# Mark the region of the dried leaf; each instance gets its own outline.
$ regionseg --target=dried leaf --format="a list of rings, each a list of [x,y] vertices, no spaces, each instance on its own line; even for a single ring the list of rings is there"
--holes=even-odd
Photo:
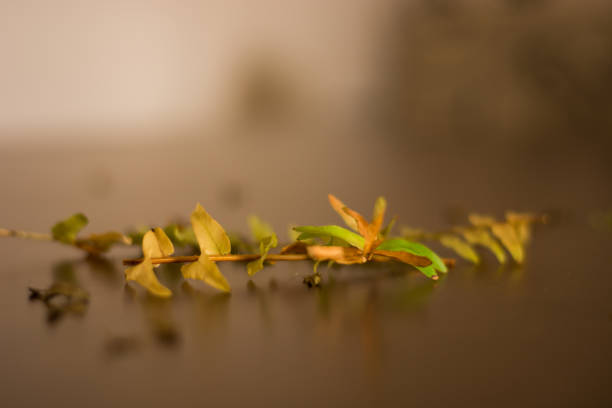
[[[166,287],[159,282],[154,272],[152,263],[150,258],[145,258],[145,260],[139,264],[132,267],[127,268],[125,272],[125,279],[128,281],[135,281],[148,290],[153,295],[161,297],[168,297],[172,296],[172,292]]]
[[[441,258],[433,251],[421,243],[408,241],[404,239],[393,239],[385,241],[376,248],[377,250],[404,251],[420,257],[425,257],[430,260],[435,271],[446,273],[448,270]]]
[[[496,257],[498,261],[502,264],[506,262],[506,255],[499,243],[493,238],[489,232],[484,229],[468,230],[470,229],[459,229],[459,231],[463,236],[470,244],[483,246],[491,250]]]
[[[357,248],[362,249],[364,245],[364,238],[357,234],[344,228],[334,225],[329,225],[327,226],[305,226],[295,227],[294,230],[302,233],[298,236],[298,240],[310,239],[315,237],[327,239],[331,238],[331,237],[340,239],[352,246]]]
[[[398,251],[384,250],[378,249],[373,251],[375,255],[380,255],[384,256],[415,266],[419,266],[423,267],[431,265],[432,261],[427,258],[428,257],[418,256],[413,254],[405,251]]]
[[[281,249],[280,254],[306,254],[307,252],[307,246],[304,242],[300,241],[296,241],[286,246]]]
[[[353,247],[331,246],[325,246],[313,245],[307,247],[307,251],[310,258],[317,261],[332,260],[340,264],[349,264],[364,263],[368,260],[359,249]]]
[[[524,261],[524,249],[520,238],[514,226],[504,223],[496,223],[491,226],[491,231],[502,243],[506,248],[516,262],[520,264]]]
[[[74,243],[79,232],[83,228],[88,224],[88,219],[83,213],[77,213],[64,220],[56,224],[51,228],[53,239],[66,244],[72,244]]]
[[[439,237],[439,242],[444,246],[448,248],[452,249],[459,255],[465,259],[477,265],[480,261],[479,256],[470,244],[458,237],[450,234],[444,234]]]
[[[247,265],[247,271],[249,276],[252,276],[263,268],[264,266],[265,259],[270,249],[276,247],[278,243],[277,239],[276,234],[272,233],[274,235],[264,237],[260,242],[259,246],[260,248],[260,258],[250,262]]]
[[[344,213],[344,209],[347,206],[332,194],[328,194],[328,198],[330,203],[332,207],[343,219],[347,226],[355,231],[359,231],[358,226],[356,220],[345,212]]]
[[[209,255],[222,255],[229,254],[231,250],[231,244],[228,236],[220,224],[209,215],[199,203],[191,215],[191,221],[193,229],[200,247],[201,253],[205,253]]]
[[[386,199],[380,195],[375,202],[374,207],[373,213],[372,224],[374,224],[377,235],[379,231],[380,231],[386,210],[387,204]]]
[[[222,275],[215,262],[211,261],[205,253],[202,253],[198,259],[198,261],[181,266],[181,272],[184,278],[191,279],[201,280],[212,287],[225,292],[230,292],[231,288],[225,277]]]

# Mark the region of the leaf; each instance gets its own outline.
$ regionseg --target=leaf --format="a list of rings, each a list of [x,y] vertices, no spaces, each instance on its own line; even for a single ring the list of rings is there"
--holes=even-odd
[[[92,254],[100,254],[108,251],[115,244],[132,245],[132,239],[119,232],[110,231],[102,234],[92,234],[86,238],[82,239],[78,239],[74,242],[76,246]]]
[[[300,241],[297,241],[287,245],[281,249],[280,254],[306,254],[307,252],[307,246],[304,242]]]
[[[380,235],[380,236],[383,240],[387,238],[391,232],[396,222],[397,218],[395,215],[386,226],[381,230]]]
[[[307,251],[310,258],[317,261],[332,260],[340,264],[349,264],[364,263],[368,260],[359,249],[353,247],[331,246],[326,246],[312,245],[307,247]]]
[[[520,264],[524,261],[524,249],[520,238],[516,230],[512,225],[504,223],[496,223],[491,226],[491,231],[502,243],[506,248],[516,262]]]
[[[161,297],[168,297],[172,296],[172,292],[166,287],[159,282],[154,272],[152,263],[150,258],[145,258],[145,260],[139,264],[126,269],[125,274],[125,279],[128,281],[135,281],[148,290],[153,295]]]
[[[209,255],[222,255],[229,254],[231,250],[231,244],[229,238],[224,230],[219,223],[210,216],[199,203],[191,215],[191,221],[193,229],[200,247],[201,253],[205,253]]]
[[[247,271],[249,276],[252,276],[259,271],[263,269],[264,265],[265,259],[270,249],[276,247],[278,243],[277,239],[276,234],[272,233],[274,235],[264,237],[260,242],[260,253],[261,257],[247,264]]]
[[[432,261],[427,257],[415,255],[406,251],[400,251],[382,250],[378,249],[374,251],[374,255],[380,255],[397,260],[415,266],[419,266],[424,267],[432,265]]]
[[[359,231],[358,226],[356,220],[345,212],[344,213],[344,209],[347,206],[332,194],[328,194],[328,199],[332,207],[343,219],[347,226],[355,231]]]
[[[438,278],[439,278],[433,265],[428,265],[430,266],[423,267],[415,266],[417,269],[427,277],[433,280],[438,280]]]
[[[499,243],[492,237],[490,233],[483,229],[470,230],[468,229],[460,229],[459,231],[470,244],[479,245],[483,246],[489,249],[496,257],[498,261],[502,264],[506,262],[506,255]]]
[[[458,237],[450,234],[444,234],[439,237],[439,241],[442,245],[455,251],[459,255],[465,259],[477,265],[480,261],[479,256],[470,244]]]
[[[324,238],[328,238],[332,237],[340,239],[346,242],[350,245],[357,248],[362,249],[364,245],[364,238],[357,234],[344,228],[334,225],[330,225],[326,226],[305,226],[295,227],[294,230],[302,233],[298,238],[299,240],[308,239],[315,237]]]
[[[164,232],[165,232],[174,245],[181,247],[190,246],[198,246],[198,243],[196,237],[192,228],[174,223],[168,225],[164,228]]]
[[[495,223],[496,221],[493,217],[485,215],[475,214],[471,214],[467,217],[471,224],[477,227],[489,227]]]
[[[271,226],[267,223],[263,221],[257,216],[250,215],[247,220],[249,226],[252,234],[256,242],[260,242],[265,238],[275,235],[275,233]]]
[[[428,258],[432,263],[434,269],[441,272],[446,273],[448,270],[441,258],[434,252],[423,244],[417,242],[413,242],[398,238],[385,241],[376,248],[378,250],[403,251],[422,257]]]
[[[149,231],[144,235],[142,244],[143,254],[145,258],[156,258],[168,256],[174,253],[174,248],[172,243],[165,233],[161,228],[157,227]]]
[[[61,242],[67,244],[73,244],[80,230],[88,224],[88,219],[83,213],[77,213],[62,221],[59,222],[52,227],[52,233],[53,239]]]
[[[380,231],[386,210],[387,204],[386,199],[380,195],[375,202],[374,206],[372,222],[375,226],[377,230],[377,235],[379,230]]]
[[[215,262],[211,261],[205,253],[202,253],[198,259],[198,261],[181,266],[181,272],[184,278],[191,279],[201,280],[212,287],[225,292],[231,292],[231,288],[225,277],[221,273]]]

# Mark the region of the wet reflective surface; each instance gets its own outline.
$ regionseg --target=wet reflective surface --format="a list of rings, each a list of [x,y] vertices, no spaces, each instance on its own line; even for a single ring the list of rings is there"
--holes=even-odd
[[[501,214],[505,208],[543,210],[552,209],[553,223],[536,228],[524,267],[500,265],[485,252],[483,265],[474,267],[463,261],[435,284],[409,268],[393,265],[325,269],[322,265],[324,286],[308,290],[301,280],[312,271],[309,262],[279,263],[248,280],[244,265],[221,265],[234,291],[224,296],[201,284],[182,281],[177,265],[161,266],[158,271],[161,281],[176,294],[170,302],[150,298],[138,287],[124,284],[121,258],[138,254],[136,248],[114,250],[108,259],[84,259],[78,251],[53,243],[5,239],[0,240],[1,273],[0,298],[0,381],[4,406],[168,406],[172,405],[293,406],[370,406],[376,404],[395,406],[607,406],[612,400],[608,371],[612,358],[612,277],[608,260],[612,234],[588,224],[588,213],[609,203],[607,165],[584,158],[565,169],[554,159],[536,161],[522,155],[503,157],[436,155],[438,167],[426,167],[434,151],[407,156],[358,138],[339,164],[333,158],[343,147],[315,139],[310,148],[295,140],[281,142],[285,157],[241,141],[234,144],[235,163],[214,155],[202,145],[193,151],[167,149],[97,153],[5,153],[2,163],[3,206],[2,226],[40,230],[78,209],[87,213],[91,220],[90,232],[142,223],[163,223],[177,214],[187,216],[198,199],[228,228],[245,232],[244,215],[254,212],[272,223],[283,238],[286,223],[337,223],[324,198],[329,190],[365,212],[377,194],[388,195],[391,213],[400,215],[400,224],[436,228],[468,209]],[[38,300],[29,300],[29,287],[46,288],[54,284],[71,285],[87,292],[89,301],[80,307],[58,310]],[[89,170],[100,167],[109,184],[99,195],[89,193]],[[366,153],[376,153],[377,176],[358,165]],[[298,150],[305,154],[321,151],[316,168],[303,167],[304,157],[290,154]],[[265,182],[258,177],[267,169],[285,166],[288,170]],[[352,168],[352,173],[328,177],[329,169]],[[166,157],[180,154],[181,159],[157,166]]]

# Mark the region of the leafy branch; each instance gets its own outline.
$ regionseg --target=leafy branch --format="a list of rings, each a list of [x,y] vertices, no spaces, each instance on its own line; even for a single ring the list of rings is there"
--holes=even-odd
[[[228,235],[220,224],[198,203],[190,217],[190,226],[176,224],[136,231],[126,235],[115,231],[79,237],[79,233],[88,223],[87,217],[78,213],[54,225],[49,234],[0,229],[0,235],[42,240],[52,240],[81,249],[91,255],[101,255],[115,245],[132,245],[137,242],[142,245],[142,258],[124,259],[126,281],[135,281],[155,296],[170,297],[173,293],[156,279],[155,268],[164,263],[184,263],[180,272],[185,279],[200,280],[219,291],[230,292],[231,288],[216,262],[245,262],[248,275],[253,276],[266,266],[278,261],[314,261],[314,275],[305,279],[308,285],[318,285],[321,280],[316,268],[323,261],[345,265],[395,261],[413,266],[427,277],[436,281],[441,273],[446,273],[456,260],[442,258],[420,241],[434,241],[453,250],[460,256],[477,264],[480,260],[474,245],[484,246],[493,252],[501,263],[506,262],[505,247],[517,264],[524,261],[525,246],[530,236],[530,225],[544,219],[528,214],[508,213],[503,223],[487,216],[471,215],[469,219],[472,225],[468,227],[455,227],[449,231],[433,233],[403,227],[401,237],[390,237],[395,218],[383,227],[387,204],[382,196],[375,201],[371,221],[330,194],[328,198],[331,206],[341,217],[348,229],[337,225],[310,225],[294,227],[295,240],[277,253],[269,253],[278,246],[278,238],[270,225],[253,216],[247,220],[256,245],[252,245],[236,235]],[[175,246],[195,247],[200,254],[174,256]],[[256,246],[259,253],[251,253]],[[250,253],[239,253],[245,249]]]

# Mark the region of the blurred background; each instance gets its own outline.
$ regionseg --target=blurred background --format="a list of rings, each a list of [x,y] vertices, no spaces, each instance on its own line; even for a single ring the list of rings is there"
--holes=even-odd
[[[597,187],[611,182],[612,76],[612,5],[606,0],[471,0],[229,1],[5,1],[0,2],[0,56],[0,168],[2,225],[38,229],[75,210],[86,211],[95,226],[161,222],[161,218],[188,213],[196,201],[220,203],[211,209],[229,224],[253,211],[276,222],[297,222],[296,213],[310,219],[325,210],[325,194],[331,191],[361,209],[380,193],[389,196],[393,212],[420,215],[415,223],[436,223],[442,209],[463,208],[495,212],[508,208],[543,210],[563,203],[574,209],[584,205],[585,196],[593,209],[609,205],[609,196]]]
[[[78,211],[90,218],[85,234],[142,225],[161,225],[188,216],[198,201],[229,231],[246,232],[246,216],[256,214],[273,225],[284,242],[288,225],[338,223],[325,198],[330,191],[357,210],[369,215],[375,197],[385,195],[399,224],[433,230],[465,221],[468,211],[502,215],[505,210],[547,212],[553,223],[537,230],[525,266],[499,264],[487,253],[478,267],[462,262],[436,284],[402,266],[324,270],[324,287],[308,290],[301,280],[313,270],[309,262],[276,265],[249,279],[242,265],[222,265],[233,290],[231,298],[182,280],[175,264],[158,268],[157,275],[176,295],[169,303],[151,299],[123,280],[122,256],[137,256],[137,248],[123,248],[102,259],[83,258],[73,247],[6,238],[0,242],[0,392],[7,406],[146,406],[193,405],[201,399],[213,405],[287,406],[609,406],[612,327],[610,244],[612,197],[612,2],[605,0],[268,0],[249,1],[185,0],[0,0],[0,227],[45,232],[55,223]],[[28,287],[42,288],[57,282],[79,286],[91,296],[66,319],[27,299]],[[594,213],[604,227],[596,231],[588,222]]]

